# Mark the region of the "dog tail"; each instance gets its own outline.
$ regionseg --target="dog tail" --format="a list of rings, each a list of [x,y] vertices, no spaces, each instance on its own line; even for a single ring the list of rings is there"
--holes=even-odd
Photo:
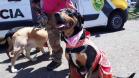
[[[6,43],[6,41],[5,37],[1,37],[0,40],[0,45],[2,45]]]
[[[136,73],[132,73],[130,76],[126,77],[119,77],[113,76],[113,78],[134,78],[134,77]]]
[[[0,41],[0,48],[4,50],[4,48],[5,50],[8,46],[7,38],[6,37],[2,38],[1,36]]]
[[[132,73],[128,78],[133,78],[134,77],[136,73]]]
[[[0,49],[2,52],[6,52],[7,56],[10,58],[9,52],[10,50],[9,46],[13,44],[10,44],[10,43],[12,40],[12,36],[13,34],[12,33],[8,31],[5,35],[6,36],[2,38],[1,36],[0,41]]]

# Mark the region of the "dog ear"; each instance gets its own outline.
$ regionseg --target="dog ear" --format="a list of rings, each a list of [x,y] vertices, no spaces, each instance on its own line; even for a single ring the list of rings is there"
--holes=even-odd
[[[84,18],[79,12],[75,12],[74,15],[78,20],[80,24],[84,24]]]
[[[70,16],[72,16],[70,17],[74,16],[78,19],[79,23],[84,24],[84,19],[82,15],[76,10],[70,9],[66,9],[66,13]]]
[[[84,24],[84,18],[77,10],[69,9],[64,10],[66,11],[66,15],[67,14],[71,17],[75,16],[77,18],[79,26],[81,26],[81,24]]]

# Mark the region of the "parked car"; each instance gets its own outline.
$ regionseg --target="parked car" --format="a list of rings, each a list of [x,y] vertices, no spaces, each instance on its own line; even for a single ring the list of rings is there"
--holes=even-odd
[[[84,17],[85,20],[84,25],[85,28],[100,26],[104,26],[108,28],[106,29],[113,30],[118,30],[122,28],[123,28],[124,24],[127,20],[128,16],[128,12],[127,7],[128,9],[128,2],[127,4],[126,0],[72,0],[79,11]]]

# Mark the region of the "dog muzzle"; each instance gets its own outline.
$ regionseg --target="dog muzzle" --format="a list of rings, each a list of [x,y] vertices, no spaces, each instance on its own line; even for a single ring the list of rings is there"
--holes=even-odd
[[[56,13],[55,16],[57,26],[55,27],[59,30],[65,30],[70,28],[72,26],[70,26],[68,22],[67,24],[63,17],[61,17],[60,13]]]

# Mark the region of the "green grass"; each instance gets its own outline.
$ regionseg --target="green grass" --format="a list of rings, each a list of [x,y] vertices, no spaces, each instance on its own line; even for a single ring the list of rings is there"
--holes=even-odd
[[[139,7],[137,8],[130,8],[129,10],[128,19],[130,20],[135,19],[139,19]]]

